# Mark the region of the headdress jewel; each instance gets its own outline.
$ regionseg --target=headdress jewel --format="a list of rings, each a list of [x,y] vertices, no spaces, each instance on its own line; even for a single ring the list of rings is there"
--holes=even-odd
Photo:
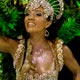
[[[29,6],[30,6],[34,9],[40,7],[41,5],[44,9],[44,14],[45,12],[44,17],[47,18],[49,17],[47,16],[50,16],[52,21],[54,16],[56,19],[60,19],[61,15],[62,16],[64,8],[64,5],[63,0],[26,0],[28,1],[24,0],[26,1],[22,0],[25,2],[23,3],[27,3],[27,5],[25,9],[25,13]]]

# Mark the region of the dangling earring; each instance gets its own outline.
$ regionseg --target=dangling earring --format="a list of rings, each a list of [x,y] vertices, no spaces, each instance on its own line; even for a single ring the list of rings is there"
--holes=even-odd
[[[45,37],[48,37],[49,35],[49,33],[47,29],[45,32]]]

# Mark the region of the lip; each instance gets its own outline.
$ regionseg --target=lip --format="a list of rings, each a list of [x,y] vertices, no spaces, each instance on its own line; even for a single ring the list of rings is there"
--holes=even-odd
[[[35,26],[35,23],[33,22],[28,22],[27,25],[31,27]]]

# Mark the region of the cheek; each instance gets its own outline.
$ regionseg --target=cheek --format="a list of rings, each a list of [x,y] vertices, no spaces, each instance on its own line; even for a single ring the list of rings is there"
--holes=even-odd
[[[46,21],[42,19],[38,19],[38,24],[39,28],[45,28],[46,24]]]

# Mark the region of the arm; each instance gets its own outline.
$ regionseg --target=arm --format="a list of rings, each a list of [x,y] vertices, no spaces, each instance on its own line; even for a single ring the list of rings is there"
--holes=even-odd
[[[18,42],[14,40],[6,37],[0,37],[0,50],[1,52],[10,53],[14,53],[16,51],[18,43],[16,43]]]
[[[74,76],[74,80],[80,80],[80,67],[78,63],[75,58],[74,58],[70,49],[66,46],[64,46],[63,49],[64,53],[63,51],[64,61],[64,63],[73,74]]]

